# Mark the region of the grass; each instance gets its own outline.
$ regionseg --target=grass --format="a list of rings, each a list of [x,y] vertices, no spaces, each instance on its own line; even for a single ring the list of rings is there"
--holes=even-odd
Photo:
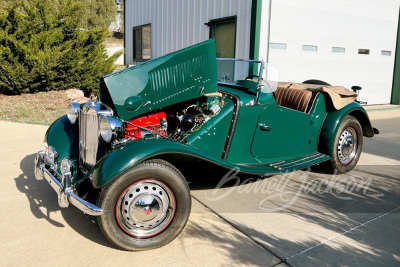
[[[67,96],[64,89],[59,91],[41,92],[33,94],[12,95],[12,96],[0,94],[0,119],[27,123],[44,124],[48,125],[60,117],[65,115],[66,109],[71,100]],[[114,65],[116,71],[127,67],[124,65]]]
[[[65,111],[70,101],[65,92],[66,91],[51,91],[49,92],[42,92],[34,94],[26,94],[14,96],[8,96],[0,94],[0,118],[33,123],[46,124],[50,124],[58,118],[65,115]]]

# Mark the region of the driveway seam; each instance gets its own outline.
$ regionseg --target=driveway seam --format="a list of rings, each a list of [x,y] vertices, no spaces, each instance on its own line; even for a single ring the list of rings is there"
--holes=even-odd
[[[270,266],[271,267],[276,266],[282,263],[284,263],[290,266],[288,262],[286,262],[287,258],[283,258],[279,256],[275,253],[273,252],[265,246],[258,241],[256,240],[252,237],[248,235],[247,234],[224,217],[208,206],[197,198],[192,195],[191,194],[192,197],[217,216],[235,229],[247,237],[255,243],[267,251],[280,260],[281,261],[277,263]]]
[[[322,245],[323,245],[337,238],[345,235],[348,233],[353,231],[354,230],[380,218],[399,209],[400,209],[400,206],[397,207],[385,213],[366,221],[366,222],[360,224],[351,228],[348,230],[338,234],[318,244],[304,250],[300,252],[285,259],[285,261],[289,260],[304,253]]]

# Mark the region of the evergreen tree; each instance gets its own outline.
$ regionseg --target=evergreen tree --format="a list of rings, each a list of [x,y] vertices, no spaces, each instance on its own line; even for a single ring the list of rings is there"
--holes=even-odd
[[[113,71],[113,63],[120,54],[116,54],[108,58],[103,43],[108,33],[106,28],[94,28],[84,29],[79,26],[80,21],[76,19],[78,14],[82,11],[82,5],[74,0],[24,0],[9,8],[4,13],[0,13],[0,93],[9,94],[18,94],[22,93],[65,89],[76,87],[81,89],[87,94],[92,92],[97,93],[99,78],[104,75]]]
[[[115,21],[117,13],[117,6],[115,0],[80,0],[76,2],[81,6],[79,10],[76,14],[76,18],[78,22],[78,27],[85,29],[97,28],[101,27],[104,28],[108,28],[113,21]]]

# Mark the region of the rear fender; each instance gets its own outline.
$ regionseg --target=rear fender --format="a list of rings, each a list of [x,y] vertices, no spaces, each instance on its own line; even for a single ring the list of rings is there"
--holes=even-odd
[[[363,135],[367,137],[374,137],[374,132],[370,120],[367,113],[363,107],[359,103],[353,102],[339,110],[334,111],[329,113],[328,114],[323,124],[320,135],[319,142],[319,151],[328,155],[332,156],[333,151],[334,139],[340,124],[344,117],[348,115],[354,116],[359,122],[361,126],[363,131]]]

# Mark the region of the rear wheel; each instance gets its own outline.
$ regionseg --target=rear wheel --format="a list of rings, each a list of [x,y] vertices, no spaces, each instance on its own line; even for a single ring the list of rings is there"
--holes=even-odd
[[[135,251],[151,249],[163,246],[172,241],[183,229],[188,219],[191,208],[191,199],[188,185],[184,177],[175,167],[164,161],[160,160],[151,160],[138,165],[121,176],[111,184],[103,188],[98,198],[97,205],[103,209],[103,215],[98,218],[99,225],[103,233],[110,242],[122,249]]]
[[[361,126],[357,119],[355,117],[348,115],[342,121],[337,131],[333,145],[331,159],[330,161],[324,163],[323,166],[330,172],[334,174],[335,170],[339,173],[345,173],[351,171],[356,165],[359,159],[361,153],[363,142],[363,134]]]

